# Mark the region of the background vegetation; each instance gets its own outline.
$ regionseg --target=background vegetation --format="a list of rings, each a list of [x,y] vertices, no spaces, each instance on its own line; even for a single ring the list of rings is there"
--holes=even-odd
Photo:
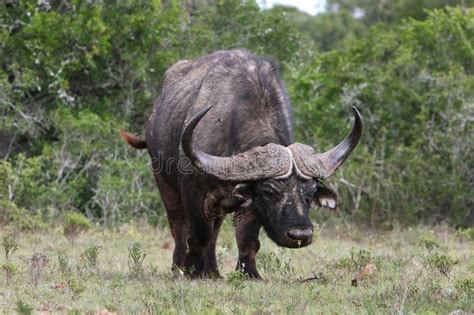
[[[357,106],[363,114],[366,127],[362,142],[350,160],[329,183],[340,195],[340,215],[374,227],[446,222],[456,227],[468,227],[473,225],[474,139],[474,11],[472,1],[436,0],[413,1],[407,0],[385,1],[378,5],[366,0],[329,0],[326,12],[313,17],[283,6],[262,12],[254,1],[225,0],[221,1],[98,1],[66,0],[36,1],[8,1],[0,7],[0,155],[0,225],[10,224],[23,229],[39,228],[70,211],[80,212],[99,223],[112,225],[143,217],[153,224],[164,222],[163,209],[149,169],[147,155],[131,150],[119,139],[118,131],[121,127],[140,135],[159,91],[163,72],[176,61],[195,57],[221,49],[246,48],[257,54],[272,56],[281,66],[295,108],[297,140],[326,150],[341,139],[350,129],[351,106]],[[325,220],[325,213],[319,213],[320,220]]]
[[[262,11],[254,1],[226,0],[104,0],[6,0],[0,6],[0,313],[53,314],[302,313],[473,313],[474,281],[474,212],[474,3],[470,0],[328,0],[326,11],[314,17],[284,6]],[[217,245],[217,258],[223,279],[193,281],[169,270],[173,245],[157,189],[152,178],[147,154],[129,149],[117,135],[122,128],[141,135],[153,103],[158,96],[164,71],[176,61],[230,48],[246,48],[258,54],[272,56],[280,65],[295,108],[297,140],[324,150],[339,142],[350,129],[351,107],[356,105],[364,115],[365,131],[360,145],[350,159],[328,183],[339,193],[340,211],[336,214],[315,210],[315,242],[303,250],[280,249],[262,233],[257,263],[265,281],[253,282],[234,270],[238,253],[230,217],[225,220]]]

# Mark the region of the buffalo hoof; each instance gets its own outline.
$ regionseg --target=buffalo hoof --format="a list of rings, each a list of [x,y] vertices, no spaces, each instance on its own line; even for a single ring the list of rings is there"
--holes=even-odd
[[[222,278],[219,272],[220,271],[214,270],[210,270],[212,271],[205,271],[204,273],[204,277],[207,278],[214,279],[218,279]]]
[[[262,280],[262,278],[258,272],[257,270],[249,270],[235,269],[241,272],[249,278],[249,279],[254,280]]]

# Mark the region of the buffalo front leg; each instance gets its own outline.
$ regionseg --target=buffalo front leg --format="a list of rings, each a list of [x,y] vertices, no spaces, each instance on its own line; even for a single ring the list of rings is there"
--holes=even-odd
[[[219,216],[214,219],[213,226],[212,237],[207,246],[204,253],[205,257],[205,269],[204,273],[206,277],[215,278],[219,278],[220,276],[216,258],[216,244],[219,232],[220,227],[224,218],[223,216]]]
[[[207,220],[202,211],[203,198],[201,197],[199,192],[189,185],[192,181],[188,180],[183,180],[182,183],[181,190],[189,193],[182,195],[182,203],[186,215],[188,231],[187,236],[187,244],[188,250],[184,261],[185,273],[192,277],[204,277],[205,259],[205,250],[213,235],[213,224]]]
[[[209,223],[201,221],[196,217],[189,219],[195,219],[189,223],[189,231],[187,243],[188,247],[188,251],[186,255],[184,265],[186,274],[192,277],[203,277],[205,274],[205,250],[210,241],[212,237],[212,228]]]
[[[239,253],[239,258],[237,264],[236,269],[246,274],[251,278],[256,279],[262,279],[257,270],[255,258],[260,247],[260,243],[258,239],[261,225],[253,212],[249,210],[247,211],[239,211],[234,214],[234,223],[236,230],[236,237]]]

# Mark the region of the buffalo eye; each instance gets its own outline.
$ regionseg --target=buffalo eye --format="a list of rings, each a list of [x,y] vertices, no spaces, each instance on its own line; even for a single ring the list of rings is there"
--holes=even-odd
[[[308,207],[311,206],[312,201],[313,201],[315,190],[312,189],[303,194],[303,199],[305,203]]]
[[[234,197],[237,203],[240,204],[244,203],[246,201],[246,197],[245,199],[242,195],[235,195]]]
[[[314,195],[317,191],[318,187],[317,183],[312,183],[311,185],[307,186],[307,188],[304,194],[303,193],[304,198],[303,199],[305,203],[307,206],[311,206],[311,204],[314,198]]]
[[[267,187],[263,187],[262,190],[263,196],[267,199],[274,199],[278,197],[279,193],[275,190],[273,188]]]

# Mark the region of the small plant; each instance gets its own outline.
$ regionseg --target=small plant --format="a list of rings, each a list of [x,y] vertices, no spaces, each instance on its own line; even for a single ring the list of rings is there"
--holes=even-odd
[[[118,308],[117,304],[108,303],[104,305],[106,309],[108,313],[109,311],[109,314],[114,314],[114,313],[116,314],[117,313],[119,308]],[[150,314],[153,314],[151,311]]]
[[[69,258],[64,252],[58,254],[58,261],[59,269],[62,275],[63,276],[67,275],[70,271],[69,262]]]
[[[6,236],[7,237],[3,237],[3,239],[2,243],[5,253],[5,257],[7,261],[10,259],[11,255],[18,250],[18,246],[15,240],[11,238]]]
[[[472,278],[460,278],[462,279],[457,279],[455,283],[455,288],[460,291],[464,291],[465,293],[469,295],[473,295],[474,293],[474,279]]]
[[[280,256],[276,254],[272,252],[270,253],[264,253],[260,254],[259,261],[265,273],[278,274],[284,277],[291,276],[294,272],[294,267],[292,266],[291,259],[285,259],[283,256],[283,252],[280,252]]]
[[[128,251],[128,266],[130,274],[135,277],[142,276],[144,272],[143,261],[145,259],[146,255],[141,248],[141,246],[139,243],[135,243]]]
[[[354,247],[350,252],[352,263],[353,261],[353,265],[357,270],[361,270],[373,260],[373,256],[372,253],[364,249],[360,249],[356,251]]]
[[[440,247],[439,243],[435,238],[428,236],[422,236],[419,241],[419,245],[429,250],[436,249]]]
[[[141,301],[144,306],[145,309],[148,314],[153,314],[157,313],[158,308],[157,301],[159,297],[160,292],[155,290],[151,288],[147,288],[142,296]]]
[[[101,247],[102,246],[96,245],[86,249],[81,255],[81,259],[88,267],[92,268],[96,268],[98,264],[98,257]]]
[[[49,260],[46,254],[38,252],[35,252],[32,256],[32,257],[28,259],[30,271],[31,280],[35,287],[38,283],[38,282],[42,275],[45,268],[48,264]]]
[[[14,263],[10,262],[5,262],[1,267],[1,268],[5,273],[5,277],[7,285],[9,285],[10,284],[13,277],[17,272],[17,267]]]
[[[64,235],[70,242],[74,244],[80,234],[90,229],[92,225],[90,221],[86,217],[80,213],[71,211],[67,211],[64,216]]]
[[[73,295],[73,299],[77,300],[84,291],[85,291],[86,287],[84,281],[78,278],[74,277],[70,278],[67,280],[68,286],[71,291]]]
[[[19,314],[24,315],[28,315],[32,314],[33,308],[32,306],[25,302],[21,300],[18,300],[16,304],[17,308],[16,309],[18,313]]]
[[[353,269],[360,271],[366,266],[374,260],[372,253],[364,249],[355,250],[355,248],[351,248],[350,257],[347,257],[339,259],[336,264],[337,267]]]
[[[470,227],[468,228],[456,230],[455,236],[462,240],[474,240],[474,228]]]
[[[458,264],[458,260],[447,255],[437,253],[429,255],[426,259],[426,263],[431,269],[436,270],[437,270],[442,274],[448,278],[450,278],[450,274],[454,266],[454,265]]]
[[[245,280],[249,279],[248,278],[248,276],[244,273],[239,270],[235,270],[237,271],[228,272],[230,273],[226,274],[226,281],[230,284],[239,289],[240,287],[241,289],[244,285]]]

